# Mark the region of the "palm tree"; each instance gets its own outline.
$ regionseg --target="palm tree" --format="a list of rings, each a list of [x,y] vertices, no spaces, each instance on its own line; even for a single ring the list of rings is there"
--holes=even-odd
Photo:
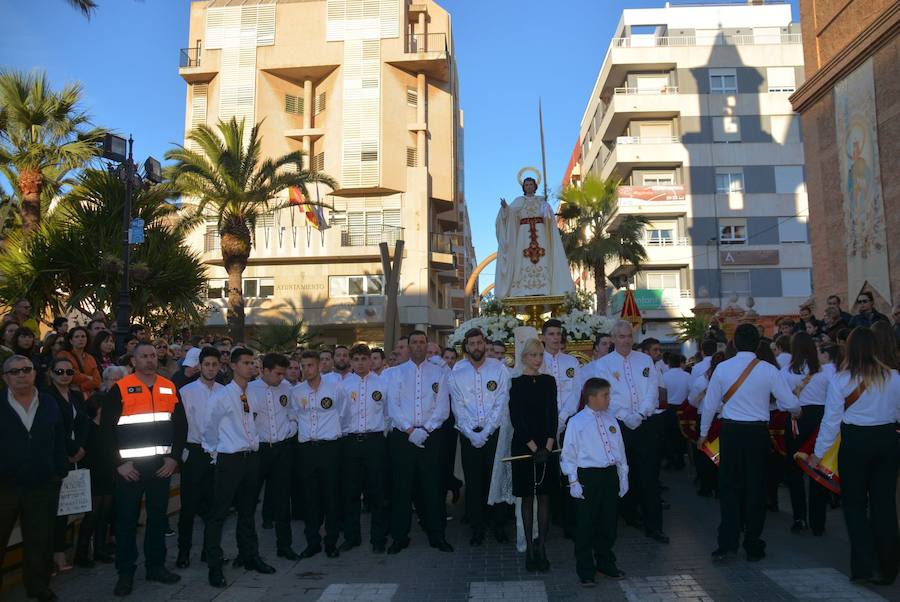
[[[686,316],[674,321],[673,328],[676,341],[682,343],[696,343],[698,347],[706,336],[709,328],[710,317],[702,315]]]
[[[242,275],[247,265],[252,245],[251,234],[261,216],[283,207],[286,203],[277,201],[277,196],[288,188],[297,187],[303,192],[304,198],[309,199],[307,184],[317,181],[337,189],[337,183],[324,173],[307,170],[302,167],[303,152],[297,150],[275,158],[261,159],[261,140],[259,136],[259,124],[253,126],[245,146],[244,142],[245,124],[232,117],[228,122],[220,120],[215,129],[204,124],[189,132],[188,139],[199,148],[199,152],[180,146],[166,153],[165,158],[175,162],[169,174],[183,194],[198,200],[192,214],[193,224],[200,224],[208,214],[216,216],[223,264],[229,279],[228,302],[228,320],[233,340],[244,341],[245,308],[242,290]]]
[[[69,172],[82,167],[100,152],[99,144],[105,132],[90,126],[88,115],[79,108],[82,92],[81,85],[76,83],[67,84],[60,92],[52,91],[45,72],[24,73],[15,71],[2,71],[0,75],[0,171],[10,183],[19,200],[22,230],[26,238],[40,225],[42,211],[42,197],[46,203],[47,193],[56,194]]]
[[[102,169],[88,169],[83,172],[58,206],[26,240],[22,231],[14,231],[0,257],[0,299],[7,301],[20,298],[30,299],[38,315],[73,310],[88,318],[96,309],[114,314],[121,286],[122,270],[122,214],[125,201],[125,184],[114,174]],[[177,207],[167,201],[177,194],[170,183],[149,188],[137,188],[133,194],[132,215],[145,221],[145,243],[134,246],[131,255],[131,285],[129,293],[136,318],[152,327],[168,323],[202,321],[205,308],[203,301],[207,286],[206,268],[198,254],[190,249],[186,242],[187,231],[180,227]]]
[[[97,3],[92,0],[67,0],[68,3],[74,8],[80,11],[86,18],[90,19],[93,12],[97,7]]]
[[[568,186],[562,193],[559,217],[567,223],[562,232],[563,244],[570,262],[582,268],[591,270],[594,277],[598,313],[605,313],[607,305],[606,290],[606,263],[616,258],[637,266],[646,258],[646,251],[642,245],[643,231],[649,220],[643,216],[625,215],[614,228],[610,228],[617,204],[617,190],[622,181],[615,179],[602,180],[589,176],[584,181],[581,187]]]

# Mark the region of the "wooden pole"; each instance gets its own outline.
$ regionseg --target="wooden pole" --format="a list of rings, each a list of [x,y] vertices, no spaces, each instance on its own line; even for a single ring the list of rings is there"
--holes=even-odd
[[[384,353],[389,354],[396,344],[400,329],[398,301],[399,287],[403,250],[405,244],[403,240],[397,240],[394,247],[393,262],[389,254],[388,245],[385,241],[379,244],[382,266],[384,274],[385,313],[384,318]]]

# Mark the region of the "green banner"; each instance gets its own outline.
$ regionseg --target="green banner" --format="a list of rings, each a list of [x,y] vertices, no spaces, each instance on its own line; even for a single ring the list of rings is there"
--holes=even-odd
[[[671,305],[671,303],[664,302],[664,289],[638,289],[633,291],[634,298],[639,310],[658,310]],[[615,314],[621,312],[624,302],[625,296],[625,290],[620,290],[613,294],[612,299],[612,312]]]

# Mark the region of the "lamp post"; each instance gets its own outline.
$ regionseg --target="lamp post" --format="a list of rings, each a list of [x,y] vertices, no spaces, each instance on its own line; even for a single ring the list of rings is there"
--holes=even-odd
[[[126,338],[129,332],[132,308],[130,298],[130,265],[132,220],[131,216],[134,188],[162,181],[160,162],[149,156],[144,165],[144,177],[139,174],[133,159],[133,139],[130,135],[127,140],[123,137],[112,134],[106,134],[103,144],[103,157],[119,164],[115,171],[125,185],[125,202],[123,207],[122,226],[123,235],[122,246],[122,258],[123,262],[122,279],[116,310],[116,353],[120,356],[125,353]]]

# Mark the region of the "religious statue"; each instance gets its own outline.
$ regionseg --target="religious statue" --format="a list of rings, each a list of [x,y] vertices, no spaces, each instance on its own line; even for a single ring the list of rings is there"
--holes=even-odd
[[[563,295],[575,289],[553,210],[544,196],[536,195],[538,183],[532,176],[521,179],[523,169],[519,174],[519,179],[524,195],[518,197],[509,205],[503,198],[496,221],[496,232],[498,244],[494,293],[496,298]]]

